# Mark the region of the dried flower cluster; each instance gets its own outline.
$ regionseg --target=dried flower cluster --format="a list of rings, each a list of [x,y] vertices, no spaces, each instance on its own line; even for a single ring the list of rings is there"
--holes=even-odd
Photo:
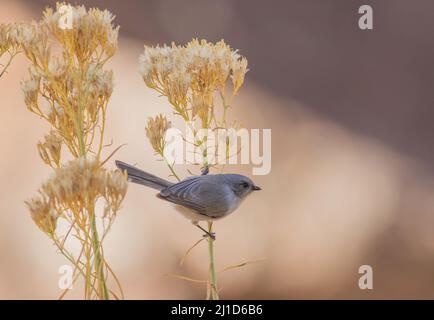
[[[214,130],[227,128],[226,111],[230,106],[230,102],[242,85],[247,71],[247,60],[232,49],[222,40],[215,44],[202,40],[200,41],[195,39],[183,46],[179,46],[174,44],[154,47],[145,46],[145,50],[139,59],[139,71],[146,85],[166,97],[174,109],[174,113],[180,116],[193,133],[195,141],[187,141],[185,136],[184,141],[200,148],[204,161],[201,166],[208,167],[208,155],[207,136],[201,136],[194,127],[195,123],[200,122],[201,128]],[[164,115],[159,115],[155,118],[149,118],[146,130],[146,135],[155,152],[165,160],[173,176],[180,180],[171,163],[168,163],[164,155],[164,135],[169,126],[169,122]],[[218,299],[217,279],[214,258],[214,240],[208,237],[208,244],[210,264],[209,269],[207,297],[211,299]],[[225,89],[229,83],[233,86],[228,100]],[[216,118],[219,103],[223,112],[220,121]],[[229,145],[225,144],[227,149],[218,151],[229,157]],[[208,222],[208,231],[212,233],[212,222]]]
[[[164,137],[165,132],[170,128],[171,124],[164,115],[160,114],[153,118],[149,118],[147,125],[145,129],[147,137],[152,147],[157,154],[163,155],[164,147],[165,142]]]
[[[24,41],[24,37],[21,31],[27,25],[23,23],[12,23],[10,24],[0,24],[0,56],[9,51],[16,50],[22,45]]]
[[[35,224],[50,237],[69,261],[75,265],[77,273],[81,274],[85,282],[85,298],[91,299],[95,298],[106,299],[117,296],[107,286],[106,281],[109,274],[116,278],[104,258],[102,248],[102,242],[112,223],[126,193],[127,185],[126,176],[118,170],[111,171],[103,167],[104,162],[101,158],[104,147],[104,135],[108,102],[113,90],[113,72],[104,68],[105,64],[115,53],[117,46],[118,27],[113,26],[113,14],[95,9],[86,10],[83,6],[72,6],[58,2],[56,10],[46,9],[41,21],[28,24],[17,24],[9,26],[7,32],[3,32],[11,44],[18,46],[30,62],[29,78],[22,83],[25,104],[30,111],[48,122],[52,129],[37,146],[41,159],[54,170],[53,176],[42,185],[37,196],[26,202]],[[68,248],[77,239],[81,245],[81,252],[73,254]],[[95,210],[96,202],[101,200],[105,203],[104,211],[98,216]],[[70,226],[67,233],[57,228],[58,220],[63,220]],[[62,159],[68,151],[73,160],[63,164]],[[64,20],[65,13],[69,20]]]
[[[104,69],[104,64],[116,51],[118,29],[112,26],[113,17],[109,12],[92,9],[87,12],[85,8],[81,7],[71,7],[73,20],[71,29],[62,29],[60,22],[61,16],[59,11],[53,12],[50,8],[45,11],[44,18],[41,22],[23,26],[15,29],[18,37],[24,39],[21,45],[25,54],[33,64],[29,70],[29,79],[23,82],[22,87],[27,107],[30,111],[47,120],[58,132],[73,155],[77,157],[89,151],[95,151],[99,156],[102,149],[92,150],[92,146],[96,135],[94,125],[100,121],[104,122],[107,105],[113,89],[113,76],[112,71]],[[67,5],[57,4],[58,9]],[[40,101],[40,97],[44,97],[43,106]],[[100,137],[104,134],[102,127]]]
[[[42,160],[48,165],[54,168],[60,166],[61,151],[62,143],[62,138],[52,129],[44,138],[44,142],[39,142],[37,146],[39,154]]]
[[[11,45],[11,43],[9,37],[9,30],[10,26],[6,24],[0,24],[0,56],[1,56],[6,52],[8,51]]]
[[[17,37],[16,31],[20,24],[0,24],[0,58],[7,53],[8,57],[6,64],[0,64],[0,76],[1,78],[11,63],[13,59],[20,51],[22,40]]]
[[[57,225],[57,220],[59,216],[58,214],[52,206],[49,199],[43,196],[39,196],[41,197],[36,197],[26,202],[31,214],[32,219],[35,223],[43,232],[53,236]]]
[[[111,171],[101,167],[96,161],[88,160],[85,157],[70,161],[68,164],[57,169],[54,174],[48,181],[44,183],[38,195],[26,203],[31,211],[32,217],[37,225],[45,232],[52,233],[55,231],[57,218],[61,217],[66,213],[71,214],[70,218],[80,225],[87,223],[87,208],[100,198],[104,199],[106,204],[105,215],[110,219],[114,217],[126,193],[127,187],[127,183],[123,174],[119,170]]]
[[[52,33],[64,48],[74,48],[70,52],[80,61],[85,61],[93,58],[96,52],[104,61],[116,53],[119,26],[115,27],[113,25],[114,16],[107,10],[101,10],[93,8],[88,10],[83,6],[72,6],[62,3],[58,3],[56,12],[49,8],[44,13],[44,21]],[[63,23],[64,10],[58,10],[67,6],[68,14],[72,19],[71,24]],[[65,30],[68,36],[65,38]]]
[[[146,47],[144,52],[139,58],[139,71],[148,87],[156,90],[161,94],[167,97],[169,101],[174,107],[176,112],[180,114],[185,121],[192,121],[199,117],[203,127],[208,127],[213,118],[214,96],[217,91],[224,98],[226,84],[230,78],[232,85],[232,95],[236,94],[243,83],[247,68],[247,60],[232,49],[222,40],[215,44],[205,41],[195,39],[183,46],[178,46],[173,43],[169,46]]]

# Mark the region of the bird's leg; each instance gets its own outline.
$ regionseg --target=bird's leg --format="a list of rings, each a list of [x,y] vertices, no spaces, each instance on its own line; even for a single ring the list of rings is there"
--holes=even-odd
[[[202,235],[205,237],[209,237],[214,240],[216,239],[215,234],[214,232],[211,233],[209,232],[205,229],[199,225],[197,221],[193,221],[193,224],[196,226],[206,234]]]
[[[209,172],[209,165],[205,165],[201,170],[201,175],[207,175]]]

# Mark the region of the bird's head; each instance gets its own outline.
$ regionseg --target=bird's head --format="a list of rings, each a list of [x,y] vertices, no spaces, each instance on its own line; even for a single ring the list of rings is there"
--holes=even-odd
[[[231,174],[232,175],[228,175],[228,183],[229,183],[232,190],[236,196],[242,199],[249,195],[252,191],[256,191],[261,190],[261,188],[255,185],[251,179],[243,175]]]

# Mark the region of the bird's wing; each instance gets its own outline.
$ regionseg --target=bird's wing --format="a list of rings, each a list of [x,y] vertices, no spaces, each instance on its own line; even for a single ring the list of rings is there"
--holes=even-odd
[[[204,179],[203,180],[200,176],[187,179],[162,190],[159,195],[159,197],[168,201],[184,206],[204,215],[213,217],[216,212],[220,211],[220,204],[224,195],[219,186]]]

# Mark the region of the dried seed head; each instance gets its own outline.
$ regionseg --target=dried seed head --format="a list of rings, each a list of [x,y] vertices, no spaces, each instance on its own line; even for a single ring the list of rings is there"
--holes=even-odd
[[[149,118],[147,125],[145,129],[148,139],[155,152],[159,154],[163,154],[164,148],[164,135],[166,131],[170,128],[171,124],[164,115],[160,114],[153,118]]]
[[[35,197],[30,200],[25,202],[29,209],[32,218],[36,225],[45,233],[49,234],[53,234],[56,228],[58,216],[56,212],[52,207],[48,198],[44,196],[40,195]]]
[[[110,208],[112,212],[116,212],[119,208],[124,197],[126,193],[128,184],[127,183],[127,177],[124,173],[119,170],[115,170],[107,173],[106,178],[105,188],[106,192],[105,197],[107,201],[110,206],[106,208]]]
[[[9,36],[10,25],[4,24],[0,24],[0,57],[10,48],[11,44],[11,42]]]
[[[231,77],[231,81],[232,79],[234,93],[237,93],[244,81],[245,75],[248,71],[247,66],[248,63],[246,58],[240,56],[236,54],[232,56],[231,67],[232,72]]]
[[[45,135],[43,142],[39,142],[37,146],[41,159],[47,164],[51,166],[55,165],[55,166],[59,167],[60,163],[61,151],[62,140],[61,136],[57,134],[54,130],[50,130],[49,134]]]
[[[79,158],[79,159],[71,161],[66,165],[56,170],[53,176],[42,187],[43,192],[49,196],[49,198],[57,200],[57,202],[67,205],[70,203],[86,203],[86,197],[94,198],[91,194],[99,191],[100,185],[98,171],[96,162],[88,160],[84,158]]]
[[[102,69],[97,63],[92,63],[89,67],[86,74],[86,86],[90,94],[98,98],[103,97],[107,98],[111,96],[113,89],[113,74],[112,70],[108,71]]]
[[[82,214],[84,209],[89,203],[93,203],[100,198],[104,198],[108,207],[112,213],[116,213],[127,191],[127,179],[125,175],[118,170],[110,171],[100,166],[97,161],[84,158],[79,158],[69,162],[64,166],[57,169],[54,174],[42,187],[40,192],[44,199],[48,199],[47,203],[50,203],[50,208],[60,213],[64,209],[70,210],[75,214]],[[87,217],[75,217],[78,219],[83,219]],[[82,209],[76,210],[78,208]]]
[[[48,66],[48,71],[51,77],[58,79],[65,75],[67,71],[67,66],[65,63],[64,59],[61,58],[56,56],[52,56],[50,60]]]
[[[247,60],[232,49],[222,40],[214,44],[206,41],[194,39],[184,46],[178,46],[173,43],[170,47],[165,45],[154,47],[145,46],[144,52],[139,59],[139,72],[142,76],[146,85],[166,96],[175,107],[176,111],[186,118],[188,102],[193,98],[193,118],[200,114],[208,114],[205,109],[212,107],[214,91],[219,91],[223,94],[228,79],[232,80],[233,94],[237,93],[243,83],[247,68]]]
[[[23,91],[25,103],[27,107],[29,110],[33,110],[37,108],[38,104],[38,98],[40,86],[40,78],[33,77],[29,79],[22,82],[21,87],[22,91]]]
[[[107,57],[111,57],[116,52],[119,27],[114,28],[113,24],[114,16],[107,10],[101,10],[93,8],[88,10],[83,6],[73,6],[62,3],[57,3],[55,12],[51,8],[45,9],[43,23],[58,40],[62,44],[69,46],[75,50],[74,54],[80,61],[84,61],[92,56],[97,48]],[[65,10],[72,21],[64,21]]]
[[[10,27],[8,36],[13,45],[20,47],[31,61],[39,60],[41,65],[47,65],[50,60],[50,48],[47,30],[43,24],[34,21],[30,23],[16,23],[11,25]]]
[[[201,120],[202,124],[204,124],[208,123],[208,119],[211,107],[212,107],[213,103],[213,96],[212,92],[207,92],[209,93],[200,93],[202,94],[193,93],[192,98],[192,113],[193,117],[198,116]]]

